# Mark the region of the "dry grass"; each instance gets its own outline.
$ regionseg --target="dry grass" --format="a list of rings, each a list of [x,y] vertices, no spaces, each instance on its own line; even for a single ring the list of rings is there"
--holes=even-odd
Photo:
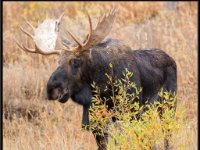
[[[96,145],[91,133],[86,131],[81,131],[81,116],[82,111],[81,107],[71,102],[71,101],[63,105],[56,102],[50,102],[45,100],[45,88],[48,78],[57,65],[56,57],[52,56],[47,58],[42,56],[28,54],[20,50],[13,41],[13,37],[30,45],[30,41],[23,37],[19,31],[18,24],[23,24],[23,17],[31,21],[36,25],[38,20],[44,19],[46,10],[53,13],[57,16],[65,10],[66,14],[65,21],[66,26],[75,33],[83,38],[88,30],[88,26],[87,19],[83,13],[86,9],[93,17],[98,17],[105,9],[108,10],[110,6],[117,5],[120,10],[110,37],[121,39],[131,45],[133,49],[146,48],[160,48],[164,50],[176,60],[178,68],[178,110],[181,105],[186,109],[185,123],[177,140],[177,143],[184,143],[183,149],[188,149],[197,150],[197,2],[179,2],[175,8],[171,10],[166,9],[166,2],[125,2],[127,3],[101,2],[58,2],[54,3],[30,2],[4,2],[3,5],[3,112],[4,116],[3,121],[3,141],[4,149],[22,150],[37,149],[68,149],[72,150],[85,149],[95,149]]]

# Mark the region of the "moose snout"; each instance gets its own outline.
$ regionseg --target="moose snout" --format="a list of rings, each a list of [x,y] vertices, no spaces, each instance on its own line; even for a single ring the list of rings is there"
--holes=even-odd
[[[59,95],[59,91],[56,87],[55,89],[47,90],[47,99],[50,100],[54,100],[58,99]]]

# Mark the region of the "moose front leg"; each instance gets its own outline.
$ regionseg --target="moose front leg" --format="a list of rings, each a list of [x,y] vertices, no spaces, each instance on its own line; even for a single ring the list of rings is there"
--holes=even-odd
[[[89,108],[85,106],[83,106],[83,110],[82,123],[82,128],[83,128],[87,130],[89,130],[89,109],[88,111]]]
[[[95,137],[98,148],[98,150],[106,150],[107,149],[108,137],[108,133],[103,132],[102,134],[102,131],[98,130],[94,130],[93,133],[94,137]]]
[[[83,106],[82,124],[82,127],[86,129],[88,129],[89,123],[89,108],[91,104],[92,94],[90,87],[91,86],[86,85],[88,84],[83,84],[80,88],[80,90],[73,95],[71,97],[73,101]]]

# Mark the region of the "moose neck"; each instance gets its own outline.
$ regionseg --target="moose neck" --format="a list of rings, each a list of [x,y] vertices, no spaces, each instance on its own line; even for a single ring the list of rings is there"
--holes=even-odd
[[[113,68],[110,67],[110,63],[111,64],[115,65],[112,63],[125,55],[127,55],[127,50],[128,52],[131,48],[122,42],[116,39],[106,39],[106,40],[100,43],[91,50],[91,56],[89,56],[89,53],[87,56],[83,56],[84,62],[85,62],[82,68],[82,81],[86,82],[89,86],[90,85],[94,82],[103,89],[106,87],[108,79],[106,76],[106,74],[111,75],[113,75]]]

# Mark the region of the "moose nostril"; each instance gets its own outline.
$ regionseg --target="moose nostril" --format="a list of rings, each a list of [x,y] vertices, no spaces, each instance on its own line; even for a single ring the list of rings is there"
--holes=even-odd
[[[64,89],[64,93],[69,93],[69,90],[68,89]]]

